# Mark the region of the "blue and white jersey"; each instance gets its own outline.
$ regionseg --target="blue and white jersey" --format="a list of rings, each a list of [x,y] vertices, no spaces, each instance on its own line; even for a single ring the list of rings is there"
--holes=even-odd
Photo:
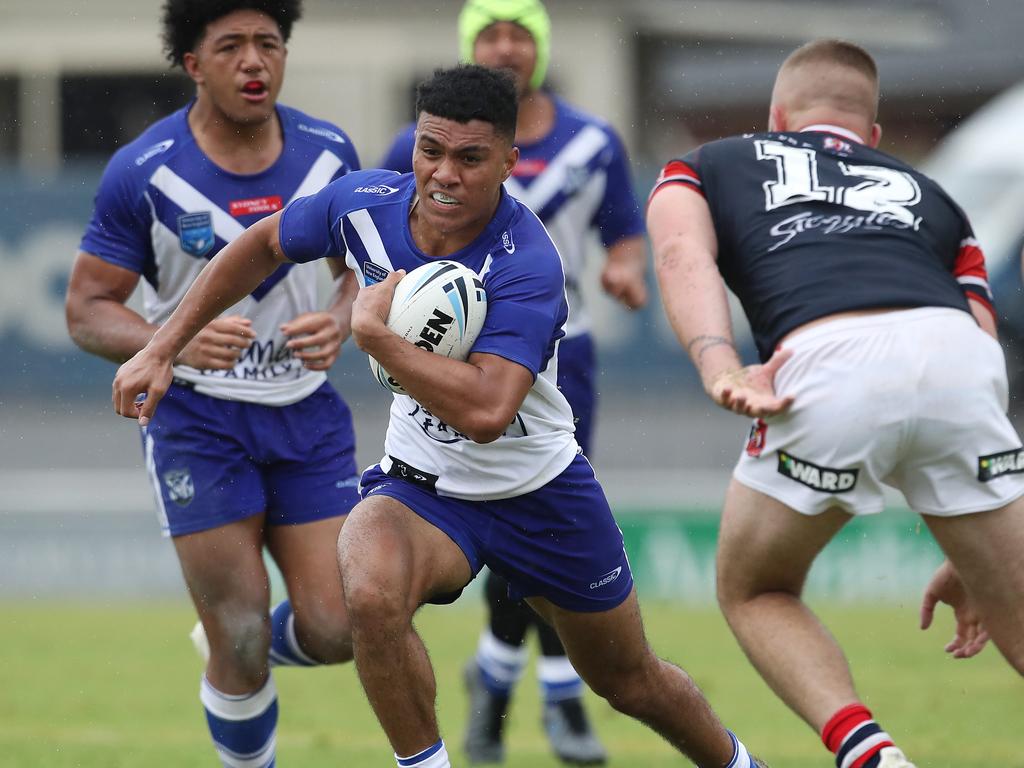
[[[461,262],[481,276],[489,300],[485,323],[472,351],[497,355],[524,366],[535,376],[534,384],[506,432],[494,442],[479,445],[438,419],[407,395],[394,395],[381,467],[387,473],[397,460],[423,474],[438,494],[472,500],[507,498],[535,491],[561,473],[577,453],[570,407],[557,387],[557,350],[567,316],[562,268],[556,249],[536,215],[503,191],[498,209],[488,226],[470,245],[444,258]],[[415,193],[415,177],[386,171],[361,171],[334,182],[317,194],[294,202],[284,211],[279,232],[283,252],[292,261],[305,262],[327,256],[343,256],[364,285],[377,282],[396,269],[412,270],[433,260],[417,247],[409,230],[409,213]]]
[[[96,197],[93,215],[81,243],[81,250],[143,275],[144,318],[155,325],[166,321],[209,259],[256,221],[284,207],[289,201],[316,192],[331,181],[359,167],[356,151],[347,136],[337,127],[278,104],[277,113],[283,130],[284,148],[276,163],[261,173],[243,176],[220,169],[200,150],[187,124],[188,106],[155,123],[131,143],[119,150],[108,163]],[[279,326],[302,313],[318,310],[316,266],[283,265],[245,299],[224,313],[249,317],[257,337],[232,370],[198,370],[181,364],[174,367],[175,376],[195,384],[196,391],[215,397],[279,406],[297,402],[316,390],[326,379],[325,373],[307,370],[287,348]]]
[[[586,256],[595,233],[605,249],[628,237],[640,235],[644,232],[643,216],[632,185],[627,154],[619,137],[607,123],[575,109],[562,100],[554,97],[556,113],[554,128],[543,139],[530,144],[519,144],[520,158],[505,186],[511,195],[529,206],[541,219],[557,247],[563,262],[570,312],[565,334],[570,337],[590,332],[591,322],[584,305],[580,282],[583,274]],[[404,173],[411,170],[415,124],[401,131],[384,159],[384,167]]]

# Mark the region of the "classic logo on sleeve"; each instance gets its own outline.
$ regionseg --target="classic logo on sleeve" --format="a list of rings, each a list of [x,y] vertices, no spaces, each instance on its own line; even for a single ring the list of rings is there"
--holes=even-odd
[[[179,240],[182,250],[191,255],[198,257],[204,257],[211,251],[215,243],[214,229],[211,215],[209,211],[183,214],[178,217],[178,228]]]
[[[987,482],[995,478],[1006,475],[1024,473],[1024,447],[1013,450],[982,456],[978,460],[978,481]]]
[[[389,195],[399,191],[400,189],[383,184],[377,184],[379,185],[357,187],[354,191],[356,193],[360,193],[378,195]]]
[[[796,457],[782,451],[778,451],[778,473],[789,479],[796,481],[814,490],[832,494],[844,493],[853,489],[858,479],[859,469],[835,469],[820,466]]]

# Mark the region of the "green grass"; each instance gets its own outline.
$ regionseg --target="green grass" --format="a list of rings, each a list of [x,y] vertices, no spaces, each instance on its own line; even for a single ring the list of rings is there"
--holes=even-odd
[[[201,666],[186,637],[194,617],[187,604],[85,604],[0,602],[0,767],[107,768],[216,765],[197,698]],[[926,634],[916,630],[916,605],[902,608],[855,607],[825,612],[825,619],[847,649],[866,703],[919,766],[969,768],[1024,766],[1018,733],[1024,709],[1024,685],[991,647],[975,660],[953,662],[940,650],[952,632],[946,612],[937,628]],[[688,668],[726,723],[775,768],[826,768],[832,764],[816,735],[778,703],[749,667],[714,608],[658,604],[646,607],[647,630],[658,653]],[[280,670],[276,672],[281,704],[278,756],[281,767],[394,766],[390,751],[350,667],[319,670]],[[458,670],[474,648],[482,617],[473,599],[466,606],[425,609],[417,620],[438,671],[440,723],[456,765],[465,766],[459,746],[466,707]],[[592,698],[589,710],[616,768],[656,767],[685,764],[653,734]],[[508,725],[509,768],[547,768],[555,765],[540,729],[537,687],[531,670],[521,685]]]

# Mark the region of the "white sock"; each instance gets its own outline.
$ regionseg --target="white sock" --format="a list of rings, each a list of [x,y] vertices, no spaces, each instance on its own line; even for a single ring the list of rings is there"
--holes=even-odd
[[[433,745],[415,755],[408,757],[401,757],[396,753],[395,758],[399,768],[451,768],[447,752],[442,738]]]
[[[747,750],[732,731],[727,731],[734,744],[734,753],[732,759],[725,768],[753,768],[754,764]]]
[[[488,628],[481,633],[476,658],[486,686],[494,693],[509,695],[521,676],[528,660],[528,649],[524,646],[518,647],[512,646],[496,638]]]

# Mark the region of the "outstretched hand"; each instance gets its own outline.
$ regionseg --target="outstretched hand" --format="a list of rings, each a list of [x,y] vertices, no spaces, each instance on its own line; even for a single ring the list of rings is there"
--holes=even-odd
[[[775,376],[784,363],[792,357],[792,351],[787,349],[777,349],[767,363],[747,366],[736,370],[723,372],[713,379],[708,388],[708,393],[717,404],[738,414],[753,417],[763,417],[777,415],[787,410],[793,402],[793,396],[780,397],[776,395],[774,385]]]
[[[112,402],[115,411],[121,416],[137,419],[140,426],[147,426],[160,400],[166,392],[172,381],[172,361],[159,356],[148,346],[119,367],[113,382]]]
[[[920,626],[923,631],[932,625],[935,607],[941,602],[950,605],[953,609],[956,620],[956,630],[954,638],[943,649],[955,658],[969,658],[979,654],[989,640],[989,636],[982,623],[981,618],[967,593],[959,576],[948,559],[938,569],[927,586],[923,598],[920,613]]]

